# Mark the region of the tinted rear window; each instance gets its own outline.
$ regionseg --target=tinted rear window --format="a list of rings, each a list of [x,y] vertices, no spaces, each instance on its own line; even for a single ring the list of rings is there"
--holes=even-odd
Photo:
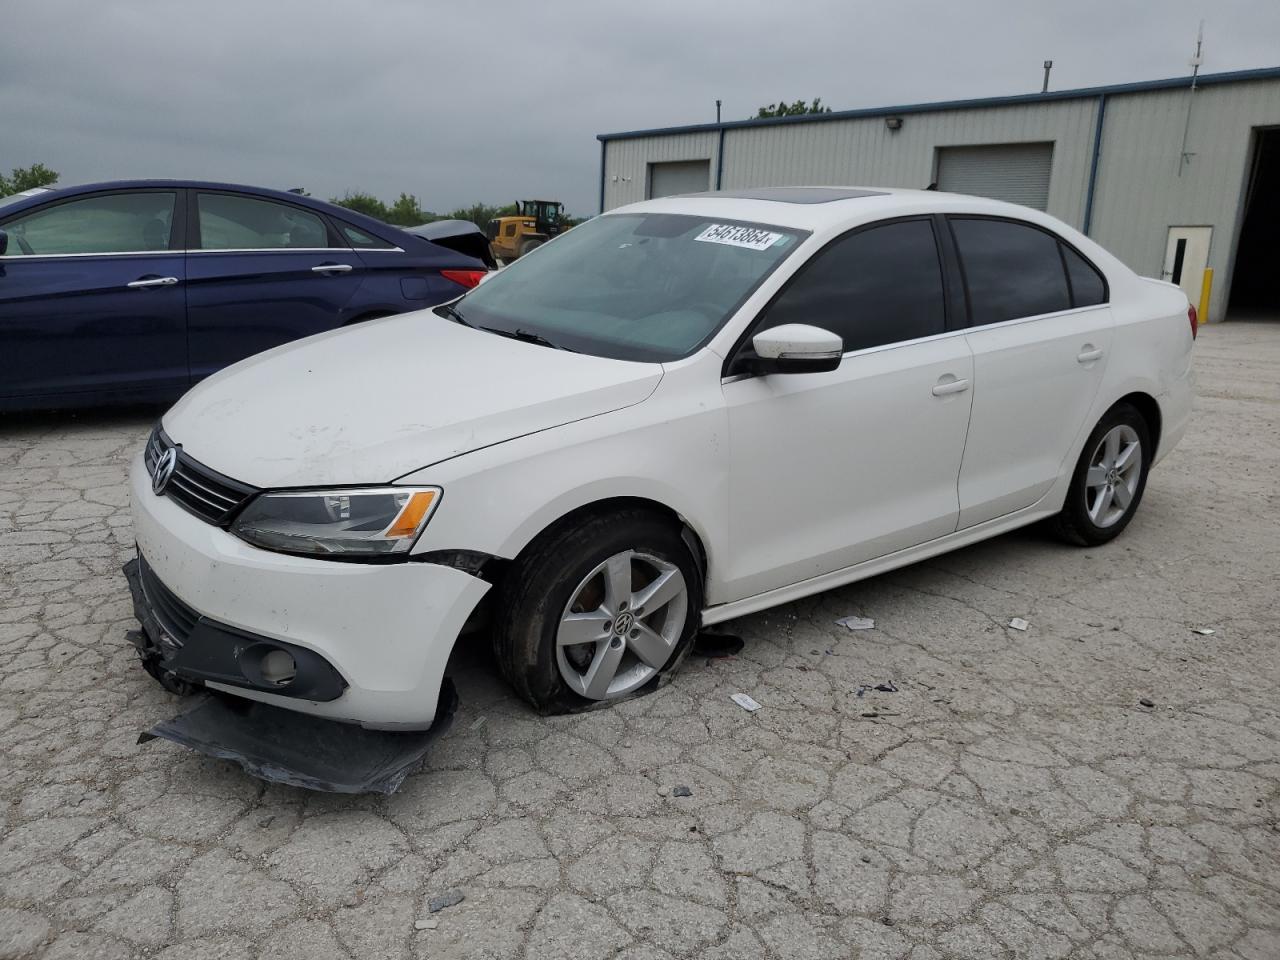
[[[967,287],[972,325],[982,325],[1070,309],[1071,299],[1057,238],[1042,230],[1013,221],[986,219],[950,218]]]
[[[1082,256],[1065,243],[1061,247],[1071,286],[1074,306],[1079,307],[1101,304],[1107,302],[1107,295],[1105,281],[1097,269]]]

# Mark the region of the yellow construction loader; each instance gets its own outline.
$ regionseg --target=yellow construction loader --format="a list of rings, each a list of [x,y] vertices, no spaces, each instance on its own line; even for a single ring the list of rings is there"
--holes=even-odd
[[[537,200],[525,200],[516,202],[517,214],[489,220],[486,232],[494,256],[507,264],[566,230],[563,204],[557,201]]]

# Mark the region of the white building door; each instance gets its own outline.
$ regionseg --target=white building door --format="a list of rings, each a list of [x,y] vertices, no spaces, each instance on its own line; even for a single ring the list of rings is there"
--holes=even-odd
[[[688,161],[653,163],[649,164],[648,199],[670,196],[708,191],[710,187],[710,160],[694,160]]]
[[[1204,274],[1207,265],[1212,231],[1211,227],[1175,227],[1169,228],[1162,278],[1180,286],[1193,306],[1199,307]]]

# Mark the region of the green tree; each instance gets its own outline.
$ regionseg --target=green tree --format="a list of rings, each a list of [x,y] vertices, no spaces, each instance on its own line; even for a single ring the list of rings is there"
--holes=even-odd
[[[824,107],[820,98],[816,98],[810,103],[800,99],[791,104],[781,101],[758,108],[757,118],[766,118],[813,114],[823,114],[832,112],[830,107]]]
[[[50,186],[56,183],[60,174],[41,163],[36,163],[26,168],[14,167],[9,176],[0,175],[0,197],[7,196],[38,187]]]
[[[419,202],[415,195],[402,192],[397,200],[390,206],[384,219],[389,223],[404,226],[416,226],[429,221],[433,215],[425,212],[420,208]]]
[[[496,206],[483,203],[475,203],[467,207],[457,209],[447,214],[447,219],[458,219],[473,222],[483,229],[488,222],[499,217],[515,215],[517,211],[516,205]]]
[[[386,222],[389,215],[389,211],[386,205],[376,197],[370,194],[358,191],[354,192],[347,191],[342,198],[331,198],[331,202],[337,205]]]

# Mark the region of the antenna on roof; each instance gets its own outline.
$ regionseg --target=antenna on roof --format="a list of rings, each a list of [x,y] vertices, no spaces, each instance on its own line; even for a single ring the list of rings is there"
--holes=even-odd
[[[1203,62],[1202,50],[1204,21],[1200,20],[1198,29],[1195,52],[1189,63],[1192,69],[1186,115],[1178,168],[1178,177],[1182,175],[1184,167],[1188,165],[1194,153],[1188,152],[1187,146],[1194,94],[1197,88],[1198,72]]]

